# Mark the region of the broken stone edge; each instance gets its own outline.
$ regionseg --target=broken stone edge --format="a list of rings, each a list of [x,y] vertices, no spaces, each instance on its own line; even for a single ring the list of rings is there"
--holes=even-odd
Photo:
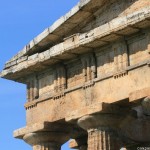
[[[14,61],[23,56],[29,55],[27,54],[31,52],[34,53],[34,50],[35,52],[37,48],[40,43],[44,46],[46,46],[44,45],[48,43],[42,43],[43,40],[47,38],[50,34],[53,36],[55,35],[55,31],[57,30],[61,30],[61,28],[63,28],[64,23],[68,22],[70,18],[74,16],[77,13],[86,5],[91,1],[93,0],[81,0],[78,4],[71,9],[67,14],[61,17],[49,27],[45,29],[45,30],[32,40],[26,45],[24,47],[21,51],[18,52],[18,54],[11,58],[6,64],[10,62],[16,62]]]

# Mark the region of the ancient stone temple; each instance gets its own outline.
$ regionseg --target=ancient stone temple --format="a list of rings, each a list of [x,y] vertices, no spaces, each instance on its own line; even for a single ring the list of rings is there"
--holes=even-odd
[[[74,8],[35,38],[27,45],[21,51],[5,64],[5,68],[1,73],[1,77],[19,82],[27,85],[27,101],[25,105],[27,122],[26,126],[14,131],[14,137],[22,139],[33,147],[33,150],[60,150],[61,145],[71,139],[69,148],[83,150],[119,150],[122,148],[129,150],[139,149],[143,147],[150,147],[150,27],[150,0],[81,0]]]

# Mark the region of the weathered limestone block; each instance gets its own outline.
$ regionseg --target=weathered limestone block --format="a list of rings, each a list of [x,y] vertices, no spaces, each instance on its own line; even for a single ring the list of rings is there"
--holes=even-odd
[[[96,79],[97,73],[96,75],[97,71],[96,62],[96,57],[95,59],[94,53],[90,53],[92,54],[87,54],[81,57],[81,59],[83,67],[83,73],[85,80],[85,82],[87,82],[94,79],[95,77]]]
[[[34,76],[28,79],[27,84],[27,98],[28,102],[32,101],[39,98],[39,81],[37,76],[35,74]]]
[[[64,39],[64,49],[66,50],[72,48],[70,47],[74,47],[78,45],[79,44],[79,40],[78,37],[79,39],[79,34],[73,34],[75,35],[71,35],[71,36]]]
[[[114,72],[118,73],[119,72],[123,72],[121,71],[125,70],[129,63],[127,62],[129,61],[128,58],[127,49],[127,45],[125,41],[119,41],[119,42],[114,44],[112,49],[114,50],[115,58],[114,56],[114,61],[115,67]]]
[[[64,65],[62,64],[58,64],[60,65],[56,65],[55,75],[54,80],[54,90],[56,93],[63,92],[64,88],[65,90],[67,85],[66,78],[67,80],[66,73],[66,69]]]

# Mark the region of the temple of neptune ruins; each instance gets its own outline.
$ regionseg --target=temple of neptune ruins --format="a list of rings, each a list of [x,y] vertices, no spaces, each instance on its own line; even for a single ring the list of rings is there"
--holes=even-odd
[[[22,83],[27,85],[27,100],[24,106],[26,110],[26,126],[14,131],[14,137],[24,140],[28,144],[32,146],[34,150],[60,150],[62,145],[68,141],[71,149],[88,150],[121,150],[119,149],[135,150],[141,147],[150,147],[150,27],[150,0],[80,0],[80,2],[65,15],[58,20],[50,27],[44,30],[41,34],[36,37],[10,60],[6,64],[0,75],[3,78]]]

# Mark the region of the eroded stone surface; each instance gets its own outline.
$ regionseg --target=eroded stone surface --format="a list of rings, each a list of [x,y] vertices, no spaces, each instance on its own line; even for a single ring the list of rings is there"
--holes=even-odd
[[[32,146],[34,150],[59,150],[62,144],[71,138],[75,140],[69,145],[73,148],[77,148],[80,150],[117,150],[123,147],[130,150],[134,147],[150,142],[149,131],[149,118],[150,114],[149,105],[150,79],[149,80],[150,70],[150,14],[150,1],[146,0],[110,0],[81,0],[73,9],[34,39],[21,51],[9,61],[5,64],[5,68],[0,75],[1,77],[23,83],[27,85],[27,101],[25,105],[27,122],[26,127],[19,129],[14,132],[14,137],[23,139]]]

